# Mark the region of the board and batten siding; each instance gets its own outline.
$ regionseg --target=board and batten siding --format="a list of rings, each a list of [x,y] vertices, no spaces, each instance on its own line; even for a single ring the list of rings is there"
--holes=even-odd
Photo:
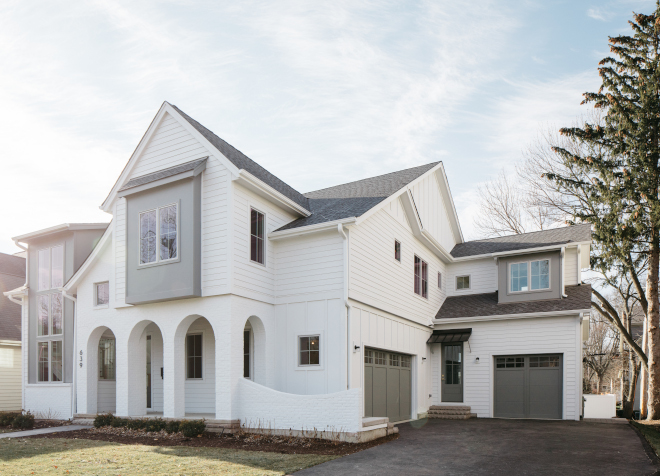
[[[215,149],[209,150],[189,132],[180,121],[169,114],[165,114],[139,157],[127,180],[209,156],[202,179],[202,296],[208,296],[227,292],[229,270],[227,266],[229,217],[228,208],[231,178],[229,170],[223,165],[218,157],[220,153]],[[118,285],[117,293],[124,292]],[[125,241],[125,224],[124,226],[124,243]],[[118,252],[117,260],[121,259]]]
[[[276,271],[274,247],[272,242],[266,238],[269,233],[292,221],[296,218],[293,214],[288,213],[243,187],[233,183],[234,199],[233,221],[234,225],[233,248],[233,290],[238,294],[257,299],[262,299],[268,302],[274,303],[275,293],[275,275]],[[250,260],[250,211],[252,207],[265,214],[266,229],[265,252],[265,264],[260,264]]]
[[[473,413],[477,413],[478,417],[492,417],[494,389],[494,360],[496,356],[539,354],[563,354],[563,419],[579,420],[580,412],[581,378],[581,339],[579,319],[577,316],[563,317],[532,318],[475,322],[463,322],[454,325],[444,324],[438,328],[443,329],[458,328],[472,328],[472,333],[468,343],[464,343],[464,403],[470,406]],[[441,344],[433,344],[432,349],[433,379],[433,404],[441,404]]]
[[[114,267],[114,284],[114,295],[114,305],[117,307],[125,306],[126,292],[126,247],[127,225],[126,221],[127,211],[127,204],[125,198],[119,198],[115,204],[115,211],[113,219],[114,223],[113,227]],[[113,292],[112,288],[109,292]]]
[[[426,343],[433,330],[410,322],[393,315],[363,304],[351,301],[350,334],[351,346],[359,345],[359,352],[350,352],[351,378],[351,388],[363,387],[364,377],[364,351],[366,347],[413,355],[412,400],[413,404],[412,413],[414,419],[418,413],[427,411],[430,401],[428,397],[431,389],[431,370],[429,349]]]
[[[415,203],[423,228],[429,232],[445,249],[448,253],[454,247],[456,243],[448,217],[445,204],[441,194],[437,178],[435,173],[426,174],[426,175],[412,186],[411,190]]]
[[[381,210],[357,226],[349,228],[350,257],[349,272],[349,297],[356,300],[424,325],[429,324],[444,301],[447,285],[445,265],[413,235],[411,230],[404,225],[386,210]],[[415,254],[428,263],[428,298],[424,298],[414,293],[414,258]],[[394,240],[401,242],[401,263],[394,258]],[[437,285],[437,272],[442,272],[443,281],[441,290]]]
[[[204,318],[200,318],[193,322],[190,326],[186,334],[202,334],[202,379],[190,379],[186,378],[185,387],[185,400],[186,412],[191,413],[208,413],[215,414],[215,337],[210,323]]]
[[[2,390],[0,393],[0,411],[6,411],[21,410],[22,406],[21,363],[21,346],[19,341],[15,343],[19,345],[4,345],[0,344],[0,387]]]
[[[493,258],[485,258],[450,264],[448,267],[448,272],[447,295],[452,296],[470,294],[492,293],[498,290],[498,267]],[[456,290],[456,277],[470,275],[470,289]]]

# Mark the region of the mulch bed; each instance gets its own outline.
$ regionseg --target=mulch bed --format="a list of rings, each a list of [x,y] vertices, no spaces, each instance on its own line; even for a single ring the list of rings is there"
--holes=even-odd
[[[39,429],[57,427],[70,425],[72,422],[65,420],[35,420],[33,428],[27,429],[15,429],[10,426],[0,426],[0,430],[22,431],[26,431],[34,429]]]
[[[351,454],[398,439],[398,434],[391,435],[365,443],[355,443],[337,442],[321,439],[258,435],[245,433],[233,435],[212,433],[208,433],[196,438],[187,438],[179,434],[168,435],[165,431],[148,433],[143,431],[114,428],[104,428],[100,429],[89,429],[32,436],[28,438],[58,438],[94,440],[133,445],[209,447],[255,451],[273,452],[285,454],[309,454],[342,456]]]

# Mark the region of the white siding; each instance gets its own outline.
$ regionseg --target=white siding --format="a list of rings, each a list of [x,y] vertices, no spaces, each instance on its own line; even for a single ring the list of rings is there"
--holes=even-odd
[[[412,413],[414,419],[418,413],[426,412],[431,401],[428,396],[431,392],[431,366],[429,360],[429,347],[426,343],[432,330],[412,323],[398,317],[358,303],[351,302],[351,328],[350,332],[351,346],[358,345],[360,348],[359,352],[351,352],[351,388],[361,387],[364,380],[363,366],[364,348],[368,347],[409,354],[413,356],[412,400],[413,404]]]
[[[565,249],[564,277],[566,286],[574,285],[578,284],[578,270],[577,247],[569,248]]]
[[[422,324],[429,324],[444,300],[447,287],[447,273],[444,264],[420,242],[414,236],[410,230],[398,221],[388,212],[381,210],[357,227],[350,228],[350,257],[349,296],[354,299]],[[428,263],[428,285],[429,295],[427,300],[414,293],[414,258],[415,254]],[[400,263],[394,259],[394,243],[395,239],[401,242],[402,259]],[[443,275],[443,286],[440,290],[437,285],[437,274],[439,270]]]
[[[448,266],[448,272],[447,293],[449,296],[471,294],[492,293],[498,290],[498,267],[493,258],[488,258],[455,263]],[[456,290],[456,276],[470,275],[470,289],[464,290]]]
[[[212,328],[206,319],[199,319],[192,323],[188,330],[187,334],[202,334],[202,354],[203,358],[202,369],[202,379],[186,379],[185,388],[185,399],[186,413],[210,413],[215,414],[215,338]]]
[[[423,226],[449,253],[456,243],[451,228],[446,209],[435,173],[428,174],[414,185],[411,189],[417,210]]]
[[[258,264],[250,260],[250,208],[253,207],[266,215],[266,234],[271,232],[296,218],[291,214],[287,213],[238,184],[233,187],[234,193],[234,231],[233,268],[234,290],[239,294],[258,299],[263,299],[269,302],[273,302],[275,295],[275,256],[273,244],[266,239],[265,265]]]
[[[126,305],[125,301],[126,291],[126,236],[127,232],[126,223],[126,213],[127,208],[125,199],[120,197],[115,204],[114,225],[113,230],[114,236],[113,240],[114,252],[114,270],[115,279],[114,284],[115,306],[122,306]],[[111,293],[113,283],[110,283]]]
[[[460,327],[473,329],[468,344],[464,344],[464,404],[471,406],[472,412],[477,413],[479,417],[492,417],[493,399],[494,357],[500,355],[519,355],[545,353],[563,353],[563,410],[565,419],[579,419],[581,355],[579,351],[581,339],[579,321],[577,317],[552,317],[465,323],[441,326],[445,328]],[[433,346],[433,399],[435,405],[441,402],[440,373],[441,346],[437,344]]]
[[[410,225],[404,209],[400,197],[395,200],[391,200],[388,204],[384,206],[384,210],[386,211],[402,225],[405,229],[410,230]]]
[[[22,406],[21,373],[21,345],[0,345],[0,388],[3,388],[0,392],[0,411],[16,410],[20,410]]]
[[[108,413],[106,412],[115,413],[116,411],[116,382],[113,380],[98,380],[98,394],[97,412],[100,413]]]

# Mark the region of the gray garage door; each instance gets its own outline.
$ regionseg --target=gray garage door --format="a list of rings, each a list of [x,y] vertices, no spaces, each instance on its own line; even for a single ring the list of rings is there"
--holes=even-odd
[[[411,356],[402,354],[379,351],[374,349],[365,349],[364,366],[364,377],[365,417],[388,417],[391,423],[411,419]]]
[[[495,382],[494,417],[558,419],[562,419],[562,355],[515,355],[513,356],[499,356],[495,358]]]

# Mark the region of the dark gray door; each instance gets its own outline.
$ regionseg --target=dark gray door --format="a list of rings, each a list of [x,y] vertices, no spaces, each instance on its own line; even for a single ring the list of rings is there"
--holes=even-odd
[[[500,356],[495,358],[495,378],[494,417],[518,418],[562,419],[562,355],[528,355],[526,356]]]
[[[448,344],[442,344],[442,359],[441,392],[442,402],[463,402],[463,342],[458,343]]]
[[[386,352],[366,348],[364,356],[364,383],[365,417],[388,417],[391,423],[411,419],[411,356],[403,354]]]

